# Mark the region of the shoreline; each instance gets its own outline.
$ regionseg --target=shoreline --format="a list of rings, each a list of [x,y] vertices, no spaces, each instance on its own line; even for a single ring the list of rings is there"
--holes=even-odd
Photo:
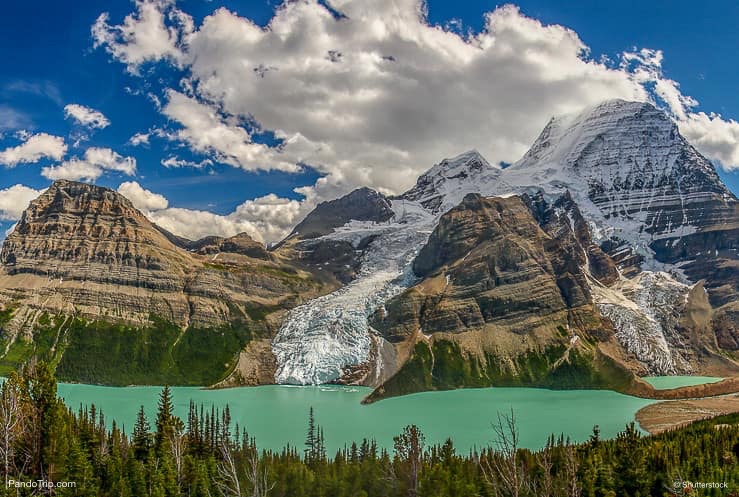
[[[739,393],[731,393],[722,395],[699,398],[670,400],[654,403],[644,407],[637,411],[635,418],[641,428],[652,435],[682,427],[693,422],[726,414],[739,412]]]

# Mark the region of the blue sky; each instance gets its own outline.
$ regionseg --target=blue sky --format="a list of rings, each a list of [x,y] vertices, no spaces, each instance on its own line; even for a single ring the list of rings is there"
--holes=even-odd
[[[361,115],[370,151],[360,150],[361,138],[349,136],[348,126],[311,126],[316,117],[301,115],[294,105],[281,110],[287,121],[269,114],[269,98],[275,98],[274,106],[283,105],[289,92],[266,96],[264,109],[239,104],[238,84],[219,76],[220,87],[187,91],[186,80],[203,83],[207,44],[190,49],[185,62],[157,53],[140,63],[131,61],[132,40],[95,40],[90,30],[103,11],[108,13],[104,32],[111,33],[142,5],[125,0],[100,1],[80,0],[73,2],[5,2],[0,24],[0,150],[20,145],[33,134],[44,133],[62,138],[67,147],[64,155],[0,168],[0,190],[19,184],[38,190],[51,183],[41,170],[76,157],[82,159],[89,148],[108,149],[119,157],[136,159],[135,174],[104,169],[93,182],[113,188],[132,180],[148,191],[167,197],[168,206],[212,213],[216,220],[267,230],[275,237],[314,203],[364,183],[388,190],[406,183],[445,154],[479,147],[489,159],[513,161],[553,112],[573,108],[577,90],[551,95],[540,115],[534,115],[520,135],[502,137],[499,144],[480,136],[468,141],[424,110],[435,101],[433,93],[417,104],[403,129],[422,128],[404,141],[383,127],[371,109],[347,109],[347,120]],[[523,0],[515,3],[521,10],[500,18],[515,28],[520,19],[532,19],[545,25],[558,24],[573,30],[590,51],[583,59],[594,61],[609,57],[608,67],[616,71],[623,53],[647,48],[661,51],[659,64],[644,62],[655,79],[679,83],[679,93],[700,103],[686,108],[685,125],[719,158],[735,157],[736,143],[711,144],[691,116],[700,112],[721,114],[722,121],[710,125],[739,134],[731,123],[739,118],[736,71],[739,41],[735,23],[739,13],[738,2],[636,1],[606,2]],[[195,29],[219,7],[227,7],[236,17],[263,26],[270,21],[278,4],[274,1],[183,0],[173,4],[164,0],[148,0],[170,23],[174,12],[190,15]],[[428,23],[465,35],[485,30],[485,13],[497,9],[495,2],[428,0]],[[182,117],[193,115],[197,102],[214,112],[231,130],[246,129],[246,142],[266,145],[251,165],[239,144],[204,143],[198,139],[206,131],[194,128]],[[95,129],[65,116],[65,106],[76,103],[104,114],[110,125]],[[273,77],[289,74],[289,44],[269,47],[271,60],[259,65]],[[291,138],[307,140],[289,155],[296,168],[270,163],[277,143]],[[427,38],[429,58],[446,50],[462,50],[452,41]],[[256,219],[273,201],[278,203],[281,217],[265,228]],[[739,193],[739,172],[727,172],[734,164],[728,164],[719,172],[733,191]],[[425,155],[406,144],[445,141]],[[296,48],[310,43],[321,34],[296,32]],[[246,201],[270,195],[272,200],[245,206],[240,219],[234,210]],[[241,62],[225,60],[213,62],[213,75]],[[168,213],[172,227],[181,227],[188,212]],[[560,80],[584,87],[578,68]],[[608,92],[600,82],[585,90],[592,99]],[[161,162],[169,158],[202,166],[166,167]],[[133,145],[129,139],[137,133],[149,133],[148,144]],[[174,109],[171,89],[187,96],[181,108]],[[342,140],[330,154],[323,153],[334,145],[327,137],[333,133]],[[337,46],[336,58],[351,56],[351,48]],[[491,105],[491,115],[515,111]],[[0,222],[0,233],[12,225],[12,218]],[[284,136],[275,138],[270,126],[283,130]],[[434,74],[444,74],[444,62],[440,62]],[[632,91],[615,82],[616,92]],[[334,121],[344,117],[340,103]],[[326,80],[331,88],[345,80]],[[322,84],[320,73],[314,74],[317,88]],[[290,130],[285,122],[303,123]],[[387,142],[387,151],[372,155]],[[182,128],[193,131],[187,135],[177,134]],[[528,31],[544,29],[526,25]],[[204,50],[197,60],[195,49]],[[249,53],[250,63],[259,56]]]

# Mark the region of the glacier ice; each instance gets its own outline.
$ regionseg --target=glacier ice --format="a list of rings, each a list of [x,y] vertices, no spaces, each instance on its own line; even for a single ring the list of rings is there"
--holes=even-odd
[[[378,235],[364,253],[357,277],[350,283],[334,292],[312,300],[290,311],[272,343],[272,348],[277,360],[276,382],[283,384],[324,384],[340,378],[346,367],[363,364],[368,361],[374,334],[368,324],[368,316],[388,300],[413,284],[415,280],[411,267],[416,254],[425,243],[438,218],[414,202],[394,200],[392,207],[397,216],[387,223],[367,223],[351,222],[325,237],[355,242],[369,235]]]

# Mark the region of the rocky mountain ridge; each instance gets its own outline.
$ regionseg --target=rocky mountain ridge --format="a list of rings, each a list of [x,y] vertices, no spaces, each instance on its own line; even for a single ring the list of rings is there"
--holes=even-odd
[[[181,330],[227,327],[248,330],[226,348],[231,358],[218,378],[221,386],[262,383],[357,383],[377,387],[374,398],[427,389],[499,385],[613,388],[634,393],[652,391],[634,375],[696,373],[733,376],[739,370],[738,277],[739,202],[719,180],[713,166],[682,137],[670,118],[650,104],[608,100],[577,115],[552,119],[523,158],[506,169],[492,165],[474,150],[436,164],[405,194],[388,198],[366,187],[319,206],[280,243],[268,250],[245,235],[187,241],[156,227],[114,191],[60,181],[33,202],[3,246],[0,303],[12,316],[1,328],[5,356],[19,356],[17,343],[32,344],[41,351],[37,324],[50,316],[73,317],[154,328],[161,318]],[[166,347],[179,347],[177,332]],[[61,337],[46,353],[57,354]]]
[[[270,323],[270,317],[332,288],[338,284],[330,278],[303,270],[300,266],[273,257],[244,233],[228,239],[210,240],[193,253],[178,246],[124,197],[109,189],[60,179],[30,204],[0,252],[0,306],[12,316],[2,327],[0,358],[11,366],[33,354],[48,354],[65,365],[64,357],[86,347],[83,337],[93,328],[115,324],[137,330],[164,326],[178,331],[164,347],[175,348],[191,339],[195,342],[217,333],[220,337],[231,334],[233,339],[227,344],[230,363],[248,339],[270,338],[279,320]],[[231,365],[211,364],[217,379]],[[42,343],[41,332],[54,335],[51,345]],[[75,324],[75,332],[66,337],[64,330]],[[144,339],[131,330],[131,342]],[[147,375],[143,372],[136,380],[146,382]],[[144,343],[139,343],[143,354],[148,354]]]

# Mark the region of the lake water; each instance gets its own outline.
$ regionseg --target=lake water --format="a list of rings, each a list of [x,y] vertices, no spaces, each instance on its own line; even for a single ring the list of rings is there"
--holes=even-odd
[[[716,377],[694,376],[653,376],[651,377],[643,377],[642,379],[651,384],[655,388],[661,390],[676,388],[686,386],[691,386],[718,382],[724,378]]]
[[[594,425],[600,425],[602,437],[612,437],[634,419],[637,410],[653,402],[608,391],[557,391],[528,388],[485,388],[423,393],[388,399],[369,405],[361,405],[360,401],[371,391],[366,388],[324,386],[320,387],[263,386],[217,390],[204,390],[192,387],[172,387],[176,414],[186,420],[189,401],[222,407],[228,404],[234,421],[249,431],[261,448],[280,449],[287,444],[296,445],[301,449],[305,436],[309,408],[313,406],[317,422],[323,427],[329,453],[353,441],[374,437],[381,447],[392,448],[392,437],[409,424],[417,424],[426,436],[427,443],[441,443],[449,436],[459,450],[466,453],[470,448],[490,445],[493,440],[491,424],[499,412],[507,412],[513,407],[523,447],[536,448],[543,446],[549,434],[563,433],[574,441],[583,441],[589,436]],[[144,405],[150,422],[154,424],[157,401],[160,387],[127,387],[123,388],[60,383],[58,389],[67,404],[75,410],[81,405],[93,403],[105,413],[108,423],[113,419],[129,433],[140,405]]]

